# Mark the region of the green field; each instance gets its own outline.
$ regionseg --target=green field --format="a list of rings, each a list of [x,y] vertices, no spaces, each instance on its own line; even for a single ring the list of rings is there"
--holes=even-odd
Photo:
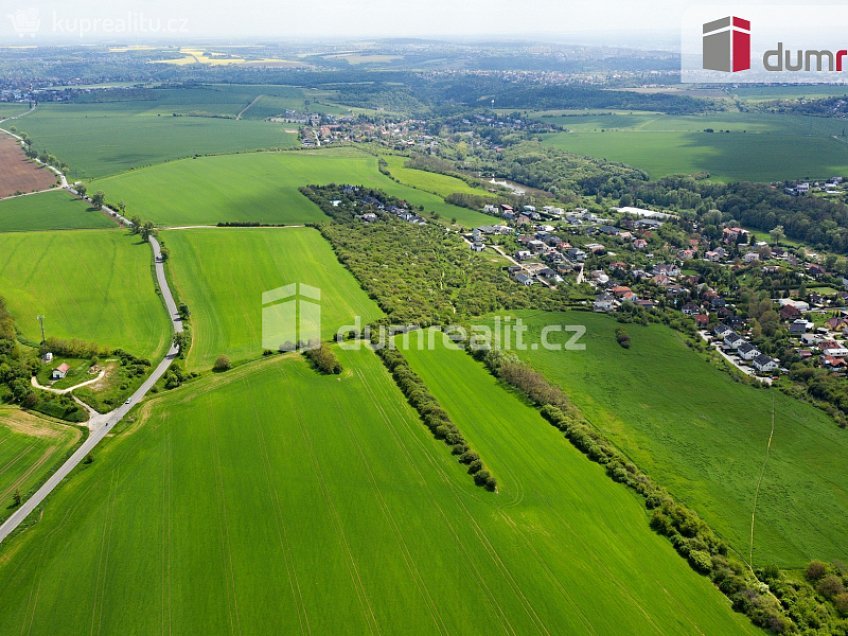
[[[542,633],[726,634],[755,632],[707,580],[693,573],[664,540],[650,532],[638,501],[562,441],[534,412],[497,395],[478,367],[456,376],[461,385],[488,390],[513,418],[489,418],[468,433],[512,440],[512,444],[494,439],[485,447],[505,486],[500,494],[481,492],[418,420],[373,353],[340,352],[343,376],[319,376],[299,358],[272,358],[204,379],[156,398],[143,410],[142,420],[100,451],[94,464],[84,468],[52,497],[37,524],[5,546],[0,563],[0,633],[54,634],[58,624],[66,633],[117,633],[131,625],[137,633],[432,633],[453,634]],[[468,393],[463,408],[477,411],[480,401]]]
[[[848,173],[848,124],[840,120],[792,115],[755,113],[712,113],[701,116],[675,116],[651,113],[575,113],[563,116],[560,112],[551,116],[536,112],[535,117],[567,127],[569,131],[547,135],[544,143],[570,152],[627,163],[648,172],[652,177],[707,172],[716,180],[727,181],[736,180],[767,181],[788,179],[819,178]],[[714,133],[703,132],[708,128],[715,129]]]
[[[437,173],[404,167],[407,157],[392,155],[384,155],[380,157],[387,162],[391,175],[402,183],[422,191],[433,193],[443,198],[454,193],[460,193],[484,196],[488,194],[485,190],[473,187],[464,181],[454,177]],[[499,220],[476,211],[458,206],[453,206],[449,214],[451,219],[455,218],[458,224],[468,227],[489,224],[499,224]]]
[[[75,229],[91,229],[115,227],[115,223],[98,211],[90,208],[80,200],[63,191],[56,191],[18,197],[0,201],[0,232]]]
[[[36,149],[48,151],[70,166],[70,177],[89,178],[119,173],[129,169],[198,154],[228,153],[267,148],[287,148],[296,144],[296,134],[285,133],[283,125],[265,122],[190,116],[173,116],[172,112],[203,108],[204,104],[164,104],[154,107],[142,101],[83,104],[40,105],[36,112],[7,124],[29,134]]]
[[[574,312],[565,314],[522,314],[531,330],[527,342],[538,342],[539,329],[548,323],[586,325],[585,351],[531,351],[518,354],[563,387],[584,415],[649,475],[669,489],[674,496],[694,509],[747,560],[749,554],[751,517],[756,487],[764,463],[771,426],[772,399],[776,413],[774,438],[758,498],[753,554],[756,565],[774,563],[787,568],[801,567],[810,559],[839,560],[847,559],[848,509],[848,435],[819,410],[779,393],[743,386],[687,349],[680,335],[662,326],[625,325],[633,344],[627,351],[617,344],[614,332],[619,323],[599,314]]]
[[[360,288],[353,276],[339,264],[330,247],[316,230],[307,228],[227,228],[221,229],[175,230],[162,232],[161,236],[173,255],[169,263],[176,294],[190,307],[193,334],[192,345],[187,358],[187,366],[192,369],[210,369],[218,355],[227,354],[233,362],[262,354],[263,292],[293,283],[303,283],[320,289],[321,335],[324,339],[332,337],[341,326],[353,324],[354,316],[361,316],[363,327],[383,314]]]
[[[390,173],[401,182],[419,189],[437,194],[443,197],[453,193],[463,193],[477,195],[483,195],[487,194],[485,190],[473,187],[461,179],[447,175],[411,168],[405,167],[408,157],[393,155],[384,155],[380,157],[387,162]]]
[[[26,112],[29,108],[29,104],[13,103],[0,103],[0,120],[10,117],[16,116]]]
[[[10,406],[0,406],[0,519],[4,519],[15,510],[11,507],[13,494],[18,490],[24,499],[34,490],[64,456],[82,437],[81,430],[73,426],[59,424],[51,420],[33,415]]]
[[[170,342],[171,332],[163,304],[156,293],[151,268],[152,259],[150,246],[117,230],[81,230],[70,232],[19,232],[0,235],[0,290],[23,335],[34,342],[41,340],[36,315],[45,315],[46,337],[76,338],[111,347],[121,347],[134,354],[151,358],[165,351]]]
[[[319,151],[273,152],[198,158],[169,163],[93,181],[89,188],[105,191],[110,201],[126,201],[128,213],[166,225],[216,224],[221,221],[258,221],[268,223],[301,224],[326,220],[326,215],[298,192],[298,187],[311,184],[348,183],[374,187],[438,213],[447,221],[454,217],[481,223],[491,222],[491,217],[445,203],[441,197],[394,182],[377,170],[377,157],[349,148]]]

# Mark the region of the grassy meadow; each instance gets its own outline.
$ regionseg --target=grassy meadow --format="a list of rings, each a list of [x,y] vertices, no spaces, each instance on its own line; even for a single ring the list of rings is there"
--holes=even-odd
[[[544,143],[570,152],[622,162],[644,170],[653,178],[672,174],[709,173],[714,180],[725,181],[743,180],[756,181],[828,177],[848,172],[848,123],[841,120],[796,115],[734,112],[689,116],[675,116],[653,113],[559,111],[553,114],[534,113],[537,118],[566,127],[569,131],[547,135]],[[711,127],[715,132],[704,132]]]
[[[286,132],[282,125],[259,121],[236,120],[229,118],[190,115],[192,109],[210,107],[201,103],[151,105],[143,102],[114,102],[90,104],[56,104],[40,105],[36,112],[7,124],[29,134],[36,149],[48,151],[70,166],[69,177],[86,179],[119,173],[131,169],[198,154],[229,153],[268,148],[288,148],[296,144],[296,134]],[[230,110],[246,106],[239,103],[227,105]]]
[[[540,329],[547,324],[586,325],[585,351],[529,351],[517,353],[565,390],[584,415],[650,476],[668,488],[674,496],[694,509],[747,560],[749,554],[751,514],[771,428],[772,400],[776,411],[774,436],[757,503],[753,558],[756,565],[776,564],[788,568],[802,567],[810,559],[841,560],[848,558],[844,537],[848,534],[848,519],[843,512],[848,506],[848,471],[844,459],[848,450],[847,434],[819,410],[777,392],[743,386],[687,349],[680,335],[662,326],[625,325],[633,346],[625,350],[617,344],[614,331],[620,324],[606,316],[582,312],[560,314],[520,313],[530,330],[525,342],[539,342]],[[562,342],[562,337],[553,336],[550,341]]]
[[[114,348],[119,347],[139,356],[152,358],[168,349],[171,333],[163,304],[156,292],[151,269],[151,253],[149,245],[116,229],[112,230],[81,230],[69,232],[24,232],[0,234],[0,289],[21,333],[29,340],[39,342],[40,336],[36,315],[45,315],[46,337],[75,338]]]
[[[443,634],[558,633],[755,633],[742,616],[733,614],[726,599],[649,530],[639,502],[571,448],[532,411],[490,384],[481,368],[434,353],[464,388],[486,390],[506,414],[490,409],[468,434],[491,439],[484,448],[504,484],[501,494],[481,492],[416,417],[374,354],[366,350],[340,353],[342,376],[320,376],[298,356],[274,357],[158,395],[143,407],[138,421],[99,451],[96,462],[82,469],[52,497],[36,524],[2,547],[0,565],[0,633],[49,634],[60,624],[66,632],[115,633],[130,625],[140,633],[439,633]],[[484,401],[455,389],[446,400],[450,408],[475,413]]]
[[[60,424],[56,422],[10,406],[0,406],[0,521],[8,516],[15,510],[11,507],[13,494],[17,491],[25,498],[38,486],[64,457],[82,438],[82,430],[73,426]]]
[[[115,223],[98,211],[90,208],[83,202],[64,191],[55,191],[17,197],[0,201],[0,232],[11,232],[49,230],[115,228]]]
[[[192,370],[210,369],[218,355],[226,354],[233,362],[259,356],[263,352],[262,335],[263,292],[292,283],[303,283],[321,289],[321,336],[328,340],[342,325],[351,325],[355,316],[361,316],[364,326],[383,314],[361,289],[351,274],[339,264],[329,245],[316,230],[308,228],[226,228],[222,229],[174,230],[161,232],[161,238],[170,249],[172,256],[170,262],[172,287],[182,301],[187,303],[192,313],[192,344],[185,363]]]
[[[163,164],[91,182],[90,189],[104,191],[110,201],[126,201],[128,212],[167,226],[209,224],[225,221],[257,221],[267,223],[301,224],[324,221],[328,217],[297,191],[300,186],[312,184],[349,183],[374,187],[440,214],[446,222],[455,217],[468,225],[491,222],[491,217],[445,203],[441,197],[394,182],[377,170],[377,157],[351,148],[340,148],[317,151],[269,152],[198,158]]]
[[[483,195],[488,194],[484,189],[473,187],[461,179],[447,175],[406,167],[405,165],[409,158],[397,155],[382,155],[381,158],[387,162],[390,173],[396,178],[403,183],[419,189],[437,194],[443,197],[453,193],[462,193],[476,195]]]

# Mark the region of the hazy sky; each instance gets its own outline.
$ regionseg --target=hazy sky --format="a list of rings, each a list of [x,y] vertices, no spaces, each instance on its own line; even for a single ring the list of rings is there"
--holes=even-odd
[[[609,43],[674,45],[682,15],[687,7],[707,4],[688,1],[656,0],[652,2],[636,2],[624,0],[527,0],[520,2],[513,0],[305,0],[241,0],[225,2],[205,0],[184,0],[177,2],[165,0],[64,0],[60,2],[33,0],[0,0],[0,37],[4,41],[39,42],[59,39],[91,41],[104,39],[137,42],[156,39],[191,40],[210,38],[229,40],[314,37],[479,36],[567,35],[569,40],[586,42],[604,40]],[[778,1],[746,2],[745,5],[774,6],[799,3]],[[718,5],[717,10],[738,10],[740,5]],[[100,21],[111,18],[111,25]]]

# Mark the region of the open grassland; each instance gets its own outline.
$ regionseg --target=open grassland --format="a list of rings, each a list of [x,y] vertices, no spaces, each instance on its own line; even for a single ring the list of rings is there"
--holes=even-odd
[[[176,293],[190,307],[193,335],[192,346],[186,359],[189,369],[210,369],[218,355],[225,354],[235,361],[261,355],[263,348],[263,292],[294,283],[303,283],[320,289],[321,337],[328,340],[341,326],[353,324],[354,318],[360,315],[363,327],[383,314],[360,288],[353,276],[339,264],[329,245],[316,230],[308,228],[223,228],[167,231],[160,235],[173,254],[169,264]]]
[[[282,125],[259,121],[250,121],[189,115],[193,109],[217,109],[219,105],[204,103],[173,104],[141,101],[80,104],[44,105],[22,119],[9,122],[3,126],[13,126],[29,135],[36,149],[48,151],[70,166],[70,174],[75,178],[90,178],[122,172],[129,169],[198,154],[228,153],[267,148],[287,148],[296,144],[296,134],[286,133]],[[248,104],[239,102],[225,106],[237,112]]]
[[[300,359],[276,357],[204,379],[156,398],[144,408],[140,422],[98,453],[95,463],[83,469],[51,498],[37,524],[4,546],[0,558],[0,633],[53,634],[59,624],[67,633],[119,633],[130,623],[138,633],[440,633],[444,634],[685,633],[755,633],[706,580],[693,573],[662,539],[651,533],[636,499],[569,447],[531,409],[510,405],[507,418],[490,409],[475,432],[491,438],[491,460],[505,480],[501,494],[480,492],[419,421],[375,356],[367,350],[339,353],[345,370],[341,376],[319,376]],[[447,359],[461,385],[496,391],[475,369]],[[456,392],[449,404],[471,413],[481,406],[475,395]]]
[[[763,475],[756,511],[753,558],[756,565],[775,564],[789,568],[800,567],[811,559],[842,560],[848,558],[845,539],[848,534],[848,519],[844,513],[848,505],[848,436],[819,410],[777,392],[740,385],[686,348],[681,335],[661,326],[624,325],[633,343],[629,350],[618,346],[614,331],[619,324],[607,316],[574,312],[562,314],[520,314],[531,329],[525,342],[539,342],[540,329],[547,324],[586,325],[585,351],[526,351],[517,354],[562,387],[591,423],[600,429],[642,469],[698,513],[745,558],[749,556],[751,516],[771,428],[772,400],[776,411],[774,437]],[[562,343],[565,337],[552,336],[549,340]]]
[[[0,190],[0,198],[12,196],[18,194],[34,192],[48,189],[56,185],[57,177],[52,171],[28,159],[19,142],[10,136],[3,134],[0,137]]]
[[[351,148],[339,148],[320,151],[272,152],[198,158],[169,163],[93,181],[90,188],[104,191],[110,201],[126,201],[128,212],[167,226],[217,223],[224,221],[257,221],[267,223],[301,224],[326,220],[326,216],[297,190],[308,184],[350,183],[373,187],[439,214],[448,222],[455,217],[470,225],[491,222],[491,217],[445,203],[441,197],[395,182],[379,172],[376,157]]]
[[[14,493],[18,491],[24,499],[49,473],[64,456],[82,437],[82,430],[69,425],[65,425],[22,411],[15,407],[0,406],[0,519],[4,519],[14,511],[12,499]]]
[[[716,180],[727,181],[739,180],[760,181],[825,177],[848,172],[848,124],[840,120],[792,115],[755,113],[712,113],[701,116],[675,116],[647,113],[583,113],[578,111],[564,116],[561,112],[550,116],[538,112],[534,116],[566,127],[569,131],[546,136],[545,143],[570,152],[626,163],[642,169],[654,177],[672,174],[707,172]],[[711,127],[715,132],[704,132]]]
[[[419,189],[437,194],[443,197],[453,193],[463,193],[477,195],[487,195],[486,191],[480,188],[475,188],[459,178],[427,171],[405,167],[408,157],[393,155],[384,155],[380,157],[387,162],[390,173],[401,182]]]
[[[115,223],[99,211],[90,208],[83,202],[64,191],[53,191],[27,196],[23,196],[0,201],[0,232],[75,229],[91,229],[115,227]]]
[[[485,190],[473,187],[464,181],[455,177],[406,167],[404,165],[409,158],[395,155],[384,155],[380,157],[387,162],[389,170],[392,176],[403,184],[410,186],[419,190],[435,194],[443,198],[455,193],[470,194],[480,196],[484,196],[488,194]],[[500,224],[497,218],[485,215],[480,212],[457,206],[451,206],[448,220],[456,219],[457,223],[466,227],[471,227],[487,224]]]
[[[75,338],[113,348],[120,347],[138,356],[152,357],[164,351],[170,342],[171,334],[165,309],[155,289],[151,267],[152,258],[149,245],[117,230],[81,230],[70,232],[21,232],[0,235],[0,290],[23,335],[35,343],[41,340],[36,315],[44,315],[46,337]]]

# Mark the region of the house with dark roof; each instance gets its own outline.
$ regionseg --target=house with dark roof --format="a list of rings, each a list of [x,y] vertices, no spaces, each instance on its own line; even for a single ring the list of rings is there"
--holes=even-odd
[[[758,371],[762,373],[770,373],[778,370],[779,366],[778,361],[765,354],[760,354],[752,360],[752,366]]]

